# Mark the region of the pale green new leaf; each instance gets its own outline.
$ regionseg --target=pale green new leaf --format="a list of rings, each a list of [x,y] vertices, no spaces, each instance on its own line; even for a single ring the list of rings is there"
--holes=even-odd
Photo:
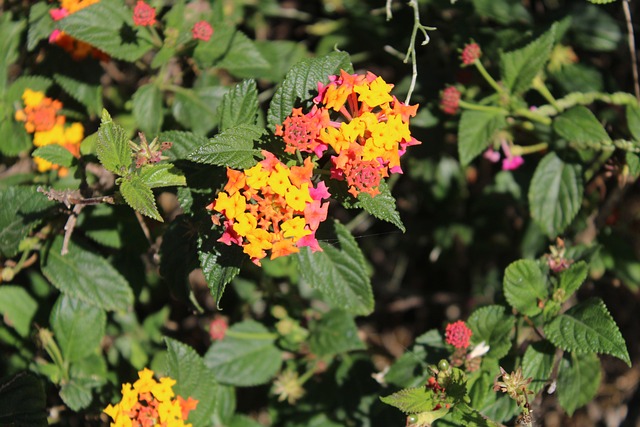
[[[322,357],[357,350],[361,350],[365,349],[365,345],[359,337],[357,327],[353,318],[351,315],[341,310],[333,310],[324,314],[322,318],[311,326],[310,331],[310,335],[308,341],[311,352],[319,357]]]
[[[219,62],[215,64],[217,67],[225,69],[234,76],[241,78],[247,78],[252,77],[257,73],[263,72],[269,69],[270,65],[264,58],[251,39],[240,31],[236,31],[233,35],[228,49]]]
[[[506,120],[505,116],[499,113],[479,111],[464,110],[461,116],[458,132],[458,148],[459,158],[462,166],[466,166],[476,157],[488,148],[492,141],[494,134],[506,126]]]
[[[337,238],[337,244],[331,244],[324,242],[319,242],[323,251],[313,252],[307,247],[301,249],[298,255],[301,276],[314,288],[326,296],[334,307],[341,308],[354,315],[368,315],[373,311],[374,305],[373,295],[369,275],[367,271],[364,257],[354,238],[346,228],[338,222],[334,222],[334,227]]]
[[[334,52],[322,57],[305,59],[293,66],[275,93],[270,105],[267,116],[268,124],[273,128],[278,124],[282,124],[287,116],[292,113],[292,109],[308,101],[316,95],[318,82],[328,83],[329,76],[339,74],[341,69],[351,72],[352,68],[348,55],[344,52]]]
[[[501,56],[501,69],[503,81],[507,89],[512,93],[520,93],[526,91],[531,85],[537,74],[542,71],[545,64],[549,59],[555,39],[555,33],[557,24],[553,24],[549,30],[523,48],[503,54]]]
[[[536,393],[542,389],[548,381],[553,367],[555,348],[546,341],[541,341],[532,344],[527,347],[522,362],[522,371],[524,378],[532,378],[532,381],[528,387],[528,389]]]
[[[104,167],[111,172],[120,175],[126,175],[132,162],[132,151],[129,145],[129,138],[126,130],[120,126],[114,123],[111,117],[107,111],[103,109],[101,120],[101,124],[98,130],[98,136],[96,144],[96,151],[98,158]]]
[[[573,415],[576,409],[590,402],[595,396],[599,388],[601,377],[601,370],[600,361],[596,355],[592,353],[584,354],[577,354],[573,353],[563,358],[560,365],[557,382],[557,393],[559,403],[569,416]]]
[[[155,137],[159,132],[163,122],[162,103],[162,93],[158,85],[150,83],[139,87],[132,97],[133,109],[133,115],[140,130],[145,133],[149,141]]]
[[[22,338],[27,338],[31,329],[31,323],[38,307],[38,303],[23,287],[7,284],[3,284],[0,288],[0,313],[6,325],[14,328]]]
[[[167,163],[162,164],[146,165],[141,168],[139,176],[143,184],[152,189],[157,188],[173,186],[186,186],[186,179],[180,170],[176,169],[174,165]]]
[[[640,141],[640,105],[628,104],[626,108],[626,114],[627,126],[631,134],[636,141]]]
[[[71,14],[57,22],[61,30],[72,36],[89,44],[103,51],[113,58],[132,62],[138,59],[150,50],[153,46],[149,32],[146,27],[135,27],[132,22],[133,8],[127,5],[121,0],[107,0],[98,2]]]
[[[529,190],[528,196],[532,218],[549,237],[554,237],[563,232],[577,214],[581,206],[583,194],[583,184],[580,165],[567,163],[552,152],[544,157],[538,165],[533,175]]]
[[[483,341],[491,347],[486,357],[491,357],[499,359],[505,356],[508,352],[511,346],[510,336],[515,325],[515,317],[507,313],[505,307],[497,305],[491,305],[476,309],[469,317],[467,323],[472,332],[471,340],[473,344],[478,344]]]
[[[173,388],[176,394],[184,397],[188,396],[199,401],[195,410],[190,412],[188,420],[195,427],[201,427],[210,425],[210,420],[216,410],[218,393],[218,389],[222,386],[215,381],[213,373],[206,367],[202,358],[190,346],[170,338],[164,338],[168,348],[167,369],[167,375],[177,381]]]
[[[54,164],[58,165],[69,168],[73,163],[75,159],[72,153],[62,146],[58,144],[50,144],[38,148],[32,153],[32,157],[38,157],[46,160]]]
[[[587,277],[589,272],[589,265],[583,261],[580,261],[572,265],[571,265],[569,269],[563,271],[559,277],[559,289],[563,289],[564,293],[560,301],[562,303],[568,300],[580,287]]]
[[[523,259],[516,261],[509,265],[505,271],[503,283],[503,288],[505,296],[510,305],[520,312],[528,316],[535,316],[541,312],[538,302],[545,299],[548,295],[546,282],[542,272],[535,261]]]
[[[429,390],[425,387],[420,387],[416,388],[411,388],[403,389],[388,396],[380,397],[381,401],[394,407],[407,414],[413,414],[423,412],[432,411],[436,405],[436,399],[432,390]]]
[[[584,106],[578,105],[564,112],[554,120],[553,125],[555,131],[563,138],[571,142],[582,144],[595,144],[610,143],[611,139],[602,125],[591,111]]]
[[[61,294],[54,305],[50,315],[50,323],[57,343],[66,362],[76,362],[91,354],[97,350],[105,333],[106,323],[106,312],[88,303],[65,294]]]
[[[213,344],[204,356],[204,364],[213,371],[216,380],[225,384],[239,386],[253,386],[269,382],[276,374],[280,368],[282,361],[282,352],[274,345],[276,335],[271,333],[261,324],[250,319],[236,324],[229,328],[224,339]]]
[[[255,80],[245,80],[239,83],[223,96],[221,105],[218,109],[219,121],[219,129],[222,131],[244,124],[255,126],[259,107],[257,86]]]
[[[545,325],[544,330],[546,337],[556,346],[568,351],[580,354],[587,353],[600,353],[609,354],[622,360],[631,367],[631,362],[625,342],[616,323],[602,300],[598,298],[591,298],[571,308]]]
[[[123,180],[120,185],[120,191],[126,203],[139,213],[161,222],[164,221],[157,208],[154,194],[150,187],[144,182],[142,177],[134,175]]]
[[[256,162],[256,157],[260,156],[260,151],[254,148],[254,142],[258,141],[264,133],[264,129],[258,126],[245,124],[232,128],[220,133],[213,138],[206,144],[198,147],[187,156],[187,159],[198,163],[211,164],[219,166],[225,166],[237,169],[246,169],[252,167]]]
[[[103,110],[102,97],[102,87],[99,85],[93,85],[59,74],[55,74],[54,78],[57,84],[61,86],[69,95],[86,107],[91,116],[97,115]]]
[[[120,273],[105,259],[91,251],[77,245],[70,241],[67,255],[61,255],[63,236],[58,236],[49,249],[41,258],[41,266],[44,276],[57,288],[64,293],[100,308],[111,311],[116,310],[127,311],[133,302],[133,293],[128,283]]]
[[[403,232],[406,231],[405,227],[396,208],[396,200],[391,194],[389,187],[385,181],[381,181],[379,188],[380,193],[373,197],[367,193],[362,192],[358,196],[358,205],[370,214],[377,218],[391,223],[397,227]]]

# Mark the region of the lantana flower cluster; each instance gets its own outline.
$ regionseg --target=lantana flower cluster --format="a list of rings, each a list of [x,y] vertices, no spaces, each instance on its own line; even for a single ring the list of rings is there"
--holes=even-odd
[[[84,128],[81,123],[67,124],[65,116],[60,114],[63,104],[59,101],[45,96],[44,92],[27,89],[23,92],[22,99],[25,107],[15,112],[15,120],[24,122],[24,126],[28,133],[33,133],[33,142],[36,147],[40,147],[53,144],[61,145],[76,157],[80,155],[80,144],[84,137]],[[59,176],[65,176],[68,170],[36,156],[34,160],[40,173],[53,169],[58,170]]]
[[[56,28],[49,36],[49,43],[54,44],[59,46],[71,55],[74,60],[82,60],[89,56],[93,57],[100,60],[108,60],[108,55],[100,50],[87,43],[77,39]],[[54,21],[58,21],[74,13],[100,1],[101,0],[60,0],[60,7],[52,9],[49,11],[51,17]]]
[[[154,372],[146,368],[138,372],[139,379],[132,384],[126,382],[122,386],[122,400],[115,405],[109,405],[102,411],[112,418],[111,427],[150,427],[154,426],[169,427],[191,427],[190,423],[185,423],[191,410],[196,409],[198,401],[190,397],[186,400],[180,396],[175,397],[173,387],[177,382],[169,377],[162,377],[158,382],[153,378]]]
[[[318,83],[318,95],[314,100],[315,105],[308,113],[303,114],[301,109],[294,109],[292,115],[285,120],[282,126],[277,126],[276,135],[282,136],[286,146],[285,152],[313,153],[320,158],[331,148],[331,178],[347,182],[349,192],[355,197],[364,192],[374,196],[378,194],[381,180],[391,173],[401,173],[400,158],[405,152],[408,146],[421,143],[412,137],[409,128],[409,119],[415,116],[418,105],[406,105],[390,94],[393,85],[387,84],[382,78],[370,73],[363,75],[353,75],[342,70],[340,75],[330,76],[328,85]]]
[[[309,246],[313,251],[321,250],[314,235],[320,223],[326,219],[328,203],[322,201],[330,196],[323,182],[315,186],[312,182],[313,164],[308,158],[302,166],[286,166],[271,153],[263,150],[264,159],[252,167],[243,171],[227,169],[228,182],[224,188],[207,208],[217,212],[224,217],[224,232],[220,241],[229,245],[234,244],[240,245],[253,262],[260,266],[260,260],[266,256],[269,250],[271,259],[298,252],[300,247]],[[220,224],[220,215],[215,214],[211,217],[215,223]]]

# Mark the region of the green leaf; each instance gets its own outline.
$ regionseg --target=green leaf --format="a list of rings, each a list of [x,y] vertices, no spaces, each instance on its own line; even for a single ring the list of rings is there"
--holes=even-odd
[[[253,125],[248,125],[244,124],[233,128],[220,133],[213,138],[206,144],[198,147],[186,157],[190,160],[199,163],[230,167],[236,169],[246,169],[251,167],[256,164],[256,157],[260,155],[260,151],[254,148],[254,142],[258,141],[264,133],[263,128]]]
[[[172,161],[182,159],[186,159],[189,153],[193,151],[198,147],[207,143],[208,139],[205,137],[192,132],[176,131],[168,131],[160,133],[159,140],[162,141],[172,142],[172,147],[163,153],[165,155]]]
[[[211,392],[214,398],[214,411],[211,418],[214,426],[223,425],[229,427],[231,427],[230,420],[234,417],[236,408],[236,391],[235,387],[217,383],[217,386]]]
[[[594,4],[606,4],[611,3],[617,1],[615,0],[587,0]]]
[[[0,288],[0,313],[2,316],[2,321],[7,325],[14,328],[22,338],[27,338],[31,329],[31,323],[38,307],[37,301],[23,288],[18,286],[3,284]]]
[[[255,80],[245,80],[235,86],[228,92],[224,96],[221,104],[218,109],[219,121],[219,130],[222,131],[233,128],[239,125],[255,125],[259,107],[257,86]]]
[[[368,194],[363,192],[358,195],[358,205],[370,214],[377,218],[391,223],[397,227],[404,233],[406,230],[398,212],[396,206],[396,200],[391,194],[389,187],[385,181],[381,181],[379,188],[380,193],[374,197]]]
[[[634,105],[630,104],[626,106],[626,115],[627,125],[631,134],[636,141],[640,141],[640,105]]]
[[[469,317],[467,323],[472,332],[471,343],[476,345],[483,341],[491,347],[486,357],[491,357],[499,359],[505,356],[508,352],[511,346],[510,336],[515,324],[515,320],[514,316],[508,314],[503,306],[495,305],[491,305],[476,309]]]
[[[63,236],[58,236],[49,249],[41,258],[41,266],[43,274],[55,287],[65,294],[106,310],[113,310],[126,311],[133,302],[133,294],[127,282],[113,266],[105,259],[84,248],[79,247],[71,241],[68,248],[69,252],[64,256],[60,254],[62,246]]]
[[[601,377],[601,368],[599,358],[594,354],[573,354],[564,356],[560,365],[557,383],[557,390],[558,400],[563,409],[571,416],[575,410],[591,401],[595,396],[599,388]]]
[[[575,47],[581,48],[590,51],[597,51],[604,52],[616,50],[620,46],[623,36],[619,23],[603,8],[582,2],[577,4],[573,7],[571,12],[572,22],[572,40]]]
[[[32,138],[26,131],[22,123],[19,123],[8,117],[4,119],[0,116],[0,140],[3,141],[0,145],[0,153],[6,156],[14,157],[32,148]]]
[[[188,276],[190,272],[199,267],[196,252],[196,236],[193,231],[196,226],[191,218],[186,215],[179,215],[175,220],[170,223],[163,237],[160,249],[160,274],[167,283],[172,294],[176,298],[182,301],[186,301],[188,297]]]
[[[555,345],[565,350],[580,354],[589,353],[600,353],[609,354],[622,360],[631,367],[631,363],[625,342],[617,325],[602,300],[598,298],[591,298],[571,308],[545,325],[544,330],[546,337]]]
[[[298,62],[304,59],[307,55],[307,49],[304,44],[299,43],[295,41],[285,40],[256,40],[255,44],[260,53],[269,63],[269,68],[264,70],[264,72],[257,73],[257,77],[268,80],[272,82],[277,82],[281,81],[289,70]]]
[[[454,421],[456,426],[475,427],[499,427],[503,425],[488,418],[481,413],[465,403],[457,403],[452,409],[449,419]]]
[[[27,51],[32,52],[41,40],[48,38],[55,28],[54,22],[49,13],[50,7],[45,3],[34,3],[29,10],[29,22],[27,38]]]
[[[241,32],[237,30],[233,35],[231,42],[227,51],[220,61],[215,66],[225,69],[231,74],[236,77],[243,78],[251,78],[257,73],[263,72],[269,69],[270,64],[264,58],[251,39]]]
[[[43,385],[41,381],[35,374],[28,372],[21,372],[0,379],[0,425],[13,426],[46,427],[47,425],[46,397]]]
[[[152,190],[145,182],[141,176],[136,176],[134,175],[122,181],[120,185],[120,191],[126,202],[131,207],[138,212],[160,222],[164,221],[157,208],[154,195]]]
[[[93,46],[103,51],[113,58],[133,62],[140,58],[153,47],[148,28],[134,26],[132,20],[133,10],[121,0],[111,0],[95,3],[69,15],[58,22],[60,29],[72,36]]]
[[[495,133],[506,126],[506,121],[505,116],[499,113],[480,111],[465,110],[462,113],[459,125],[458,134],[458,150],[460,161],[462,166],[466,166],[476,157],[488,148]]]
[[[541,72],[545,64],[549,59],[555,39],[555,35],[557,24],[553,24],[549,30],[523,48],[503,54],[501,56],[501,70],[504,84],[511,93],[521,93],[527,90],[531,85],[533,80],[539,72]]]
[[[519,0],[472,0],[474,7],[479,15],[491,18],[504,25],[515,23],[530,23],[532,18],[526,7]]]
[[[190,397],[199,401],[195,410],[190,412],[188,420],[196,427],[210,425],[210,420],[216,409],[218,390],[221,386],[216,382],[212,373],[205,365],[203,360],[194,349],[187,345],[170,338],[165,338],[168,350],[167,369],[168,376],[176,380],[173,392],[186,399]]]
[[[180,170],[171,164],[166,163],[162,164],[146,165],[141,168],[139,176],[143,184],[150,188],[157,188],[173,186],[186,186],[186,179]]]
[[[510,305],[520,312],[528,316],[534,316],[538,314],[542,311],[538,304],[540,300],[544,300],[548,295],[546,282],[542,272],[535,261],[529,260],[518,260],[509,265],[505,271],[503,286],[505,296]]]
[[[149,140],[156,136],[160,131],[163,122],[162,103],[162,93],[158,85],[149,83],[139,87],[132,97],[133,109],[133,115],[140,130],[147,135]]]
[[[220,309],[220,302],[227,284],[231,282],[240,272],[240,266],[244,258],[242,254],[234,253],[235,251],[230,250],[213,245],[212,247],[205,249],[201,247],[198,251],[198,256],[203,273],[211,294],[214,299],[217,308]]]
[[[425,387],[421,387],[417,388],[413,388],[403,389],[386,397],[380,397],[381,401],[398,409],[406,414],[414,414],[422,412],[432,411],[436,405],[436,399],[433,391],[428,389]]]
[[[59,74],[55,74],[54,78],[57,84],[61,86],[69,95],[79,102],[84,105],[91,116],[97,116],[103,110],[102,97],[102,87],[99,85],[93,85]]]
[[[217,109],[222,101],[223,96],[229,90],[225,87],[219,86],[208,86],[191,89],[183,89],[175,93],[175,97],[172,106],[172,113],[177,121],[185,127],[197,134],[205,135],[218,125]]]
[[[580,165],[566,163],[552,152],[546,155],[537,166],[530,185],[528,196],[532,218],[548,236],[553,238],[564,231],[579,211],[582,202],[583,192],[583,185]]]
[[[564,293],[559,302],[564,303],[578,290],[587,277],[589,272],[589,266],[584,261],[580,261],[570,266],[570,268],[560,273],[559,282],[559,289],[563,289]]]
[[[527,388],[537,394],[542,389],[549,379],[553,367],[555,348],[546,341],[541,341],[532,344],[527,347],[522,362],[522,370],[524,378],[532,378],[532,381]]]
[[[85,379],[73,379],[62,384],[60,392],[60,396],[65,404],[72,410],[77,412],[89,406],[92,400],[92,381]]]
[[[234,37],[236,31],[234,27],[223,22],[221,25],[216,25],[214,30],[215,30],[210,40],[206,42],[200,41],[198,42],[193,55],[194,58],[199,67],[206,69],[210,67],[229,50],[229,46]]]
[[[55,203],[48,200],[44,194],[40,194],[35,187],[9,187],[4,189],[0,189],[0,253],[8,258],[15,256],[19,251],[20,242],[38,225],[44,213],[48,208],[52,207]]]
[[[625,158],[626,164],[629,170],[629,174],[632,178],[637,179],[640,175],[640,157],[638,154],[630,152],[625,153]]]
[[[269,382],[276,374],[280,368],[282,361],[282,354],[274,345],[276,335],[272,334],[261,324],[250,319],[233,325],[227,331],[224,339],[213,344],[204,356],[204,362],[213,372],[217,381],[225,384],[237,386],[253,386]]]
[[[309,344],[309,348],[314,355],[321,357],[343,353],[355,350],[361,350],[365,349],[365,345],[358,336],[358,330],[353,318],[351,315],[341,310],[332,310],[324,315],[320,320],[314,323],[310,329]]]
[[[41,76],[20,76],[8,88],[6,96],[6,101],[11,104],[23,104],[22,96],[25,90],[28,89],[35,91],[47,92],[53,83],[51,79]]]
[[[348,71],[352,70],[348,54],[341,52],[335,52],[322,57],[305,59],[296,64],[287,74],[284,80],[275,93],[269,108],[267,118],[268,124],[275,128],[275,125],[283,123],[287,116],[291,114],[293,108],[311,99],[316,94],[318,82],[328,83],[329,76],[339,74],[341,69]]]
[[[18,48],[21,40],[21,36],[26,24],[25,20],[13,21],[13,17],[11,12],[5,12],[0,18],[0,99],[5,93],[7,82],[8,69],[10,65],[17,61],[19,53]]]
[[[107,111],[102,110],[101,124],[98,130],[98,138],[96,144],[96,152],[99,159],[103,166],[108,170],[119,175],[125,175],[132,163],[132,153],[129,144],[128,134],[126,130],[112,121],[111,117]]]
[[[70,167],[73,163],[75,159],[72,153],[62,146],[57,144],[52,144],[37,148],[32,154],[32,157],[39,157],[44,159],[52,163],[65,167]]]
[[[76,362],[96,351],[105,333],[106,323],[106,314],[104,310],[97,308],[93,305],[61,293],[51,311],[50,321],[56,341],[66,362]]]
[[[578,105],[564,112],[554,120],[553,125],[555,131],[563,138],[571,142],[582,144],[595,144],[610,143],[611,139],[604,128],[592,112],[584,106]]]
[[[364,257],[353,236],[341,223],[335,221],[334,228],[337,238],[337,245],[332,245],[325,242],[319,242],[323,251],[314,253],[308,248],[302,248],[298,256],[301,277],[314,288],[326,296],[334,307],[340,308],[354,315],[369,315],[373,310],[374,306],[373,293]]]

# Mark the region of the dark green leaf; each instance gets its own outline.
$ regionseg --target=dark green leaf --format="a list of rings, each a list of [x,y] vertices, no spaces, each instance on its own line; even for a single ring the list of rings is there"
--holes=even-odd
[[[589,354],[571,354],[563,358],[559,370],[557,384],[557,390],[558,400],[563,409],[571,416],[575,410],[591,401],[595,396],[599,388],[601,377],[601,368],[599,359],[594,353]]]
[[[449,419],[454,421],[456,426],[475,427],[499,427],[503,424],[496,423],[465,403],[459,403],[454,406],[448,418]]]
[[[579,261],[571,266],[570,268],[560,273],[559,282],[559,289],[563,289],[564,293],[560,301],[562,303],[568,300],[580,287],[587,277],[589,272],[589,266],[583,261]]]
[[[60,348],[65,361],[76,362],[96,351],[100,344],[105,332],[106,324],[106,312],[93,305],[71,297],[65,294],[61,294],[53,307],[50,317],[50,321],[56,341]]]
[[[132,62],[138,59],[151,49],[153,45],[147,28],[134,26],[132,21],[133,9],[125,4],[122,0],[110,0],[96,3],[70,14],[58,22],[60,29],[72,36],[89,44],[103,51],[114,58]]]
[[[147,135],[149,141],[159,133],[163,122],[162,103],[162,93],[158,85],[149,83],[139,87],[132,97],[133,109],[133,115],[140,130]]]
[[[293,108],[311,99],[315,94],[318,82],[328,83],[329,76],[339,74],[341,69],[348,71],[352,70],[348,55],[343,52],[335,52],[323,57],[306,59],[298,63],[290,70],[282,83],[278,88],[271,102],[268,113],[267,119],[269,124],[274,128],[278,124],[282,124],[287,116],[291,114]]]
[[[29,150],[32,146],[32,140],[30,135],[26,131],[22,123],[19,123],[8,117],[4,119],[0,116],[0,140],[3,141],[0,145],[0,151],[3,155],[12,157],[17,156],[21,153]]]
[[[58,144],[52,144],[37,148],[32,154],[32,157],[39,157],[44,159],[52,163],[65,167],[70,167],[75,159],[72,153],[62,146]]]
[[[473,4],[478,14],[485,17],[491,18],[502,24],[509,24],[518,22],[522,23],[523,22],[527,23],[531,22],[532,18],[525,6],[519,0],[473,0]]]
[[[577,47],[588,50],[605,52],[617,49],[623,39],[623,34],[620,26],[616,20],[603,8],[582,2],[578,2],[573,8],[571,12],[572,20],[572,33],[574,42]]]
[[[601,353],[613,355],[631,366],[631,362],[625,342],[616,323],[602,300],[598,298],[592,298],[573,307],[546,324],[544,328],[545,335],[555,345],[565,350],[580,354],[589,353]]]
[[[627,125],[631,134],[636,141],[640,141],[640,105],[634,105],[630,104],[626,106],[626,115]]]
[[[566,163],[552,152],[544,157],[537,167],[532,179],[528,196],[532,218],[549,237],[554,237],[563,232],[566,227],[571,223],[581,206],[583,194],[583,186],[580,165]]]
[[[506,120],[504,115],[497,113],[480,111],[464,110],[461,116],[458,132],[458,151],[461,164],[464,166],[468,165],[473,159],[488,148],[495,133],[506,126]]]
[[[68,248],[69,252],[64,256],[60,254],[62,246],[62,236],[58,236],[46,254],[42,255],[41,262],[42,272],[49,281],[62,292],[76,298],[106,310],[113,310],[126,311],[133,302],[133,294],[127,282],[113,266],[105,259],[86,249],[82,248],[70,241]]]
[[[276,335],[271,334],[262,324],[249,320],[234,325],[228,329],[224,339],[213,344],[209,349],[204,357],[204,362],[214,373],[216,380],[225,384],[240,386],[252,386],[267,383],[277,374],[282,362],[282,354],[274,345]]]
[[[184,89],[176,93],[172,108],[172,113],[178,122],[195,133],[201,135],[205,135],[213,129],[217,124],[217,109],[221,102],[224,95],[229,89],[221,86],[209,86],[207,87],[188,89]]]
[[[31,329],[31,322],[38,308],[38,303],[23,287],[5,284],[0,287],[0,312],[3,322],[7,325],[14,328],[18,333],[23,338],[28,336]]]
[[[283,40],[257,40],[255,44],[260,53],[270,64],[269,68],[264,70],[264,72],[257,73],[257,77],[275,82],[281,81],[294,64],[304,59],[307,55],[307,49],[304,44],[299,43],[295,41]]]
[[[210,67],[227,52],[228,52],[230,44],[234,37],[236,31],[234,27],[225,23],[215,26],[214,32],[210,40],[206,42],[199,41],[194,51],[194,59],[201,68],[206,69]]]
[[[356,325],[352,316],[345,312],[340,310],[333,310],[324,314],[321,320],[313,324],[310,330],[309,343],[309,347],[312,353],[319,357],[321,357],[343,353],[355,350],[361,350],[365,349],[365,345],[358,336],[358,330]]]
[[[557,25],[555,23],[551,28],[535,40],[523,48],[503,54],[501,56],[501,70],[504,83],[508,90],[513,93],[521,93],[527,90],[531,85],[537,74],[543,69],[544,65],[548,60],[555,40],[555,33]]]
[[[19,372],[19,373],[0,379],[0,425],[6,426],[43,427],[47,426],[46,396],[42,382],[35,374],[28,372]]]
[[[189,397],[198,400],[197,408],[189,414],[188,420],[195,427],[200,427],[210,425],[210,421],[217,407],[218,390],[221,386],[216,382],[212,373],[205,365],[202,358],[189,346],[173,339],[165,338],[168,350],[167,374],[176,381],[174,392],[185,399]]]
[[[401,390],[388,396],[380,397],[380,400],[385,403],[397,408],[406,414],[412,414],[429,411],[432,411],[436,405],[437,401],[433,391],[428,389],[425,387],[420,387],[418,388],[410,388]]]
[[[217,308],[220,308],[220,302],[227,284],[240,272],[240,266],[245,257],[230,249],[224,248],[220,248],[215,245],[205,250],[202,247],[198,252],[198,256],[202,270],[211,294],[214,299]]]
[[[35,3],[30,7],[29,14],[29,23],[27,39],[27,51],[33,51],[40,41],[48,38],[55,28],[54,23],[49,13],[50,7],[45,3]]]
[[[403,233],[406,231],[396,207],[396,199],[391,195],[391,191],[385,181],[381,181],[379,188],[380,193],[374,197],[365,192],[358,194],[358,205],[373,216],[379,219],[390,222],[400,229]]]
[[[235,86],[228,92],[224,96],[221,104],[218,109],[219,121],[219,130],[224,131],[239,125],[255,125],[259,106],[257,88],[255,80],[245,80]]]
[[[172,147],[163,153],[168,157],[171,162],[179,159],[186,159],[187,155],[198,147],[207,144],[208,140],[206,137],[191,132],[177,131],[168,131],[160,133],[159,140],[163,142],[166,141],[172,143]]]
[[[532,381],[527,388],[537,394],[542,389],[549,379],[553,367],[555,348],[546,341],[540,341],[530,345],[525,352],[522,362],[522,370],[524,378],[532,378]]]
[[[632,178],[637,179],[640,175],[640,157],[637,153],[627,152],[625,155],[625,159],[629,170],[629,174]]]
[[[21,76],[14,81],[9,87],[6,94],[7,102],[14,104],[16,103],[23,104],[22,95],[26,89],[30,89],[34,91],[47,92],[53,83],[51,79],[41,76]]]
[[[363,255],[354,238],[351,234],[342,224],[335,222],[334,227],[337,238],[337,244],[333,245],[323,242],[319,242],[323,252],[313,252],[308,248],[302,248],[298,256],[301,276],[314,288],[326,295],[333,306],[343,309],[352,314],[365,315],[372,313],[374,307],[373,294]]]
[[[132,164],[132,152],[129,143],[128,135],[125,129],[113,122],[111,117],[107,111],[102,110],[101,124],[98,130],[98,138],[96,144],[96,152],[101,163],[108,170],[119,175],[123,175],[127,173],[130,165]]]
[[[535,261],[529,260],[518,260],[509,265],[505,271],[503,286],[505,296],[510,305],[520,312],[528,316],[534,316],[540,313],[541,309],[538,305],[539,301],[544,300],[548,295],[546,282],[542,272]]]
[[[592,112],[587,108],[583,106],[576,106],[564,112],[554,120],[553,125],[555,131],[563,138],[571,142],[582,144],[598,144],[611,142],[611,139],[604,128]]]
[[[0,98],[5,94],[7,83],[8,67],[18,59],[18,49],[21,39],[21,34],[24,29],[26,24],[25,20],[13,21],[13,17],[11,12],[4,12],[0,19]]]
[[[184,301],[188,300],[188,276],[190,272],[199,267],[196,251],[197,244],[196,237],[197,235],[195,225],[191,218],[185,215],[180,215],[173,221],[169,225],[163,237],[160,249],[160,274],[168,284],[174,298]]]
[[[256,162],[256,157],[260,155],[260,151],[254,148],[254,142],[259,140],[264,133],[263,129],[257,126],[251,125],[241,125],[220,133],[210,140],[207,144],[200,146],[186,157],[190,160],[198,163],[211,164],[219,166],[225,166],[237,169],[246,169],[252,167]]]
[[[236,31],[233,35],[228,49],[220,61],[215,66],[225,69],[231,74],[240,78],[249,78],[254,77],[256,73],[259,73],[269,69],[270,65],[264,58],[256,47],[253,41],[240,31]]]
[[[102,87],[99,85],[93,85],[59,74],[55,74],[54,78],[57,84],[61,86],[68,94],[87,108],[88,113],[92,116],[97,116],[103,110],[102,97]]]
[[[161,222],[164,221],[157,208],[154,195],[150,187],[144,182],[142,177],[134,175],[122,181],[120,185],[120,191],[128,205],[138,212],[144,215]]]
[[[483,341],[491,347],[486,357],[491,357],[499,359],[505,356],[508,352],[511,346],[510,336],[515,325],[515,317],[506,313],[505,307],[496,305],[490,305],[475,310],[469,317],[467,323],[472,332],[471,342],[476,345]]]
[[[165,163],[165,164],[146,165],[141,168],[139,176],[143,184],[150,188],[157,188],[173,186],[182,186],[186,185],[186,180],[184,176],[174,165]]]

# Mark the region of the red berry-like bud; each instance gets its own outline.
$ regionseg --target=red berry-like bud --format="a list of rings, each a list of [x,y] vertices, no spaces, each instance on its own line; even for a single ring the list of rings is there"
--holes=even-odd
[[[477,43],[472,43],[465,45],[461,55],[462,64],[466,65],[470,65],[480,58],[482,53],[480,48]]]
[[[445,114],[455,115],[458,111],[461,94],[457,88],[453,86],[449,86],[443,90],[441,97],[440,107]]]
[[[214,319],[210,324],[209,330],[210,336],[213,341],[222,340],[225,336],[226,332],[228,328],[228,324],[226,320],[221,317],[217,317],[219,318]]]
[[[205,41],[209,41],[213,33],[213,29],[211,25],[205,21],[200,21],[196,23],[192,29],[192,35],[193,39]]]
[[[153,26],[156,22],[156,10],[152,7],[143,1],[139,0],[136,4],[133,14],[133,21],[136,26]]]
[[[451,324],[447,325],[445,333],[445,343],[452,345],[456,348],[466,348],[469,346],[470,340],[472,333],[471,329],[462,321],[458,321]]]

